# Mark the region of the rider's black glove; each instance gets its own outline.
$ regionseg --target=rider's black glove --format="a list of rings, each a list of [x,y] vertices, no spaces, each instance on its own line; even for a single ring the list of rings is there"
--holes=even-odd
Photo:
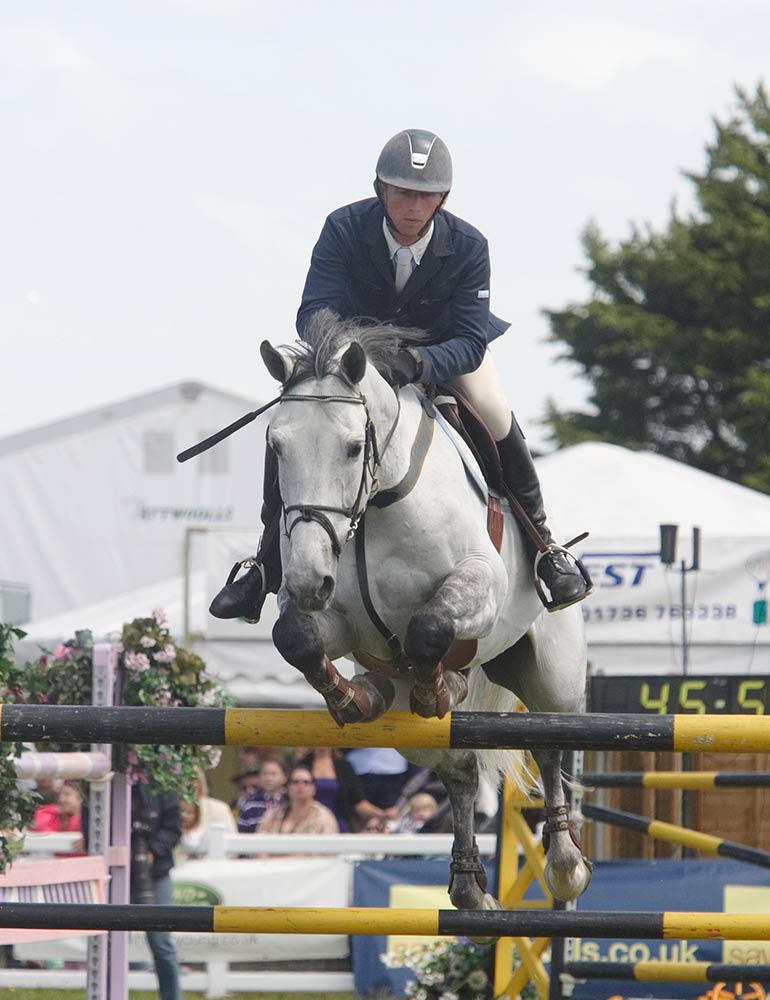
[[[399,387],[418,381],[422,372],[422,361],[417,350],[413,348],[401,348],[391,363],[391,372],[393,380]]]

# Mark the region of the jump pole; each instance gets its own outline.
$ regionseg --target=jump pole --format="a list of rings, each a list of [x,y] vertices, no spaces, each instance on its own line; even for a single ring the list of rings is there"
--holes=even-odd
[[[726,857],[765,868],[770,868],[770,852],[726,840],[673,824],[606,807],[583,804],[582,811],[586,818],[636,831],[652,838],[678,844],[709,855]]]
[[[705,771],[641,771],[639,772],[618,772],[610,774],[584,773],[580,776],[581,784],[586,788],[622,788],[631,787],[664,790],[703,790],[723,788],[749,788],[770,787],[770,772],[727,772]]]
[[[638,750],[745,753],[770,752],[770,717],[739,715],[660,715],[450,712],[442,719],[422,719],[407,712],[390,712],[375,722],[337,726],[327,712],[233,708],[169,708],[65,706],[5,704],[0,706],[0,742],[59,740],[69,742],[129,744],[296,746],[491,749]]]
[[[178,931],[199,933],[381,935],[543,937],[574,937],[664,939],[770,940],[770,914],[739,914],[684,912],[517,911],[487,910],[478,911],[376,908],[271,908],[93,904],[11,903],[0,904],[0,927],[122,931]]]
[[[630,980],[642,982],[690,982],[694,983],[723,982],[729,983],[770,982],[770,965],[765,964],[749,965],[737,965],[701,962],[680,962],[650,961],[634,963],[578,961],[565,964],[564,973],[576,980],[594,979],[609,980]]]

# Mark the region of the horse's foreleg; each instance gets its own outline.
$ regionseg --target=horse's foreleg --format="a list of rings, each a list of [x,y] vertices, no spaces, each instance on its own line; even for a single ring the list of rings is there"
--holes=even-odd
[[[445,579],[434,595],[409,621],[403,645],[405,656],[414,669],[415,681],[410,700],[411,710],[422,717],[442,717],[466,697],[469,687],[463,673],[444,672],[441,661],[456,638],[480,638],[492,628],[497,613],[500,578],[486,558],[470,557],[458,564],[456,570]]]
[[[324,642],[317,621],[310,615],[301,612],[294,602],[287,602],[274,626],[272,635],[275,646],[287,662],[301,671],[310,685],[322,695],[334,720],[341,726],[348,722],[372,721],[382,715],[392,703],[395,693],[392,683],[386,677],[368,673],[357,677],[355,683],[342,676],[326,654]]]
[[[540,770],[546,807],[546,820],[543,836],[546,857],[545,880],[550,890],[557,899],[564,901],[573,900],[583,893],[591,881],[592,865],[583,855],[577,830],[569,815],[569,809],[562,782],[561,765],[561,751],[535,751],[533,755]]]

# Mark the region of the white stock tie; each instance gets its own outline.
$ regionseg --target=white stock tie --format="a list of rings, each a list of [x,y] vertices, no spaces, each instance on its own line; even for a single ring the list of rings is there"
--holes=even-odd
[[[396,291],[400,294],[406,284],[414,269],[412,250],[408,247],[401,247],[396,252],[394,257],[395,261],[395,285]]]

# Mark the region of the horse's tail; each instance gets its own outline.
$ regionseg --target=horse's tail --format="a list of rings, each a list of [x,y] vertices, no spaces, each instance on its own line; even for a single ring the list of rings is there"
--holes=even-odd
[[[540,795],[538,778],[532,769],[529,755],[523,751],[511,750],[477,750],[482,775],[497,789],[503,775],[510,778],[521,795],[536,797]],[[490,682],[482,668],[478,667],[470,672],[468,694],[459,707],[462,711],[497,712],[513,712],[521,710],[522,706],[515,694],[503,687]]]

